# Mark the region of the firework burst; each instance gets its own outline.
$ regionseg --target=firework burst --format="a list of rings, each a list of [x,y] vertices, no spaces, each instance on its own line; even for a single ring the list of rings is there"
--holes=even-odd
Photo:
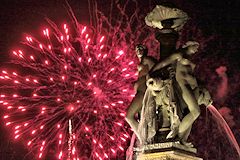
[[[35,154],[38,159],[81,159],[84,157],[88,159],[108,159],[120,157],[124,154],[129,136],[129,128],[124,121],[125,113],[128,106],[134,96],[133,84],[137,77],[136,70],[137,61],[134,51],[134,45],[140,42],[149,42],[148,47],[153,45],[157,48],[154,41],[148,41],[154,38],[154,34],[150,34],[146,32],[146,27],[143,20],[138,18],[137,12],[131,17],[127,17],[123,12],[122,8],[118,7],[122,17],[120,21],[114,22],[115,26],[111,25],[110,21],[101,13],[97,11],[99,20],[97,27],[89,27],[79,24],[70,8],[73,21],[70,25],[64,24],[60,27],[47,18],[49,26],[43,30],[40,38],[35,38],[27,33],[22,47],[12,51],[13,58],[10,66],[3,70],[0,75],[2,85],[1,89],[0,102],[3,106],[6,114],[4,116],[5,123],[12,131],[13,138],[23,140],[27,147]],[[149,34],[147,38],[140,32]],[[139,21],[139,26],[135,26]]]
[[[90,156],[101,158],[108,158],[111,154],[115,154],[119,149],[123,150],[122,143],[124,143],[129,136],[123,125],[125,110],[133,95],[132,84],[136,77],[135,63],[126,53],[130,52],[121,46],[112,48],[104,42],[107,37],[96,33],[93,36],[86,26],[78,25],[75,39],[69,32],[70,29],[64,23],[62,31],[50,23],[53,31],[52,35],[50,29],[44,29],[43,33],[45,40],[41,42],[32,36],[27,35],[24,50],[19,49],[12,52],[16,58],[11,63],[21,67],[23,74],[9,71],[12,69],[2,70],[0,78],[8,85],[1,87],[13,93],[1,94],[1,103],[5,106],[8,113],[4,117],[7,126],[13,129],[15,140],[23,137],[28,140],[27,145],[33,149],[39,150],[38,157],[42,158],[49,146],[58,149],[58,159],[66,159],[66,156],[77,159],[76,148],[82,149],[84,145],[92,149]],[[71,149],[71,156],[66,154],[66,150]],[[67,131],[71,127],[71,133]],[[112,145],[113,141],[117,145]]]

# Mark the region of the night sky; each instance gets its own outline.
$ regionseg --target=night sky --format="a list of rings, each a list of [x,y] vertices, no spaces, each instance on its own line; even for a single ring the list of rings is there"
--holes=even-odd
[[[216,67],[223,65],[228,67],[228,74],[230,82],[233,84],[230,89],[231,96],[234,96],[234,102],[228,95],[225,102],[219,102],[220,105],[225,106],[225,104],[232,105],[231,110],[239,112],[238,106],[240,105],[240,86],[238,85],[240,78],[236,75],[240,70],[240,11],[239,13],[240,4],[240,0],[219,0],[221,1],[213,0],[181,0],[176,1],[178,6],[188,13],[193,19],[195,23],[202,31],[204,36],[212,36],[216,37],[217,45],[210,44],[211,52],[208,53],[214,64],[216,61]],[[23,38],[23,33],[30,33],[37,36],[46,24],[45,17],[49,18],[58,24],[68,21],[69,17],[65,7],[65,0],[0,0],[0,67],[4,66],[10,52]],[[7,130],[2,120],[0,122],[0,160],[22,160],[28,153],[21,144],[21,142],[15,142]],[[68,0],[76,16],[81,23],[89,24],[88,0]],[[137,0],[142,8],[154,8],[154,5],[159,1]],[[107,8],[110,0],[102,0],[104,1],[97,0],[100,8]],[[240,126],[234,126],[235,132],[240,131]],[[236,123],[240,120],[238,117],[233,115]],[[2,117],[2,111],[0,107],[0,116]],[[221,46],[221,52],[219,49],[217,46]],[[122,2],[124,0],[118,0]]]

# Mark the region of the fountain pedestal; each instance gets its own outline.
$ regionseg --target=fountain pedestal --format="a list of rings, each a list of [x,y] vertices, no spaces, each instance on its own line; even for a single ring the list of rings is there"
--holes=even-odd
[[[196,156],[196,152],[198,151],[194,148],[187,147],[178,143],[179,142],[163,142],[165,143],[160,143],[145,145],[141,148],[135,148],[135,156],[136,160],[203,160],[203,159]]]

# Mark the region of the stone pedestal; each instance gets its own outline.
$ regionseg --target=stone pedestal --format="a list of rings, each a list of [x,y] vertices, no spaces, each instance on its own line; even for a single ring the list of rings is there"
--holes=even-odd
[[[196,152],[198,151],[194,148],[187,147],[176,142],[164,142],[166,143],[161,143],[146,145],[141,148],[135,148],[135,153],[136,151],[135,158],[137,160],[202,160],[202,158],[196,157]]]

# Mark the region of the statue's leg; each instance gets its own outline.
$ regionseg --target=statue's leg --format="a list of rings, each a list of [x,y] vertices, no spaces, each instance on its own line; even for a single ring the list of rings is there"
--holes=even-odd
[[[179,126],[179,134],[178,134],[180,139],[183,139],[188,134],[190,134],[187,132],[191,132],[189,130],[196,119],[199,117],[200,113],[200,109],[196,99],[193,91],[190,85],[188,85],[189,83],[184,79],[180,79],[182,80],[177,80],[181,89],[182,93],[182,97],[186,104],[187,104],[189,111],[189,112],[182,120]]]
[[[138,138],[140,138],[138,131],[138,127],[139,123],[135,118],[136,113],[140,112],[142,107],[142,101],[144,96],[144,92],[140,91],[139,90],[136,94],[129,107],[126,115],[126,118],[125,118],[128,123],[131,127]]]
[[[185,133],[182,139],[180,140],[182,144],[189,147],[193,147],[193,144],[191,142],[187,142],[187,140],[190,134],[192,127],[192,126],[189,128],[188,129]]]

